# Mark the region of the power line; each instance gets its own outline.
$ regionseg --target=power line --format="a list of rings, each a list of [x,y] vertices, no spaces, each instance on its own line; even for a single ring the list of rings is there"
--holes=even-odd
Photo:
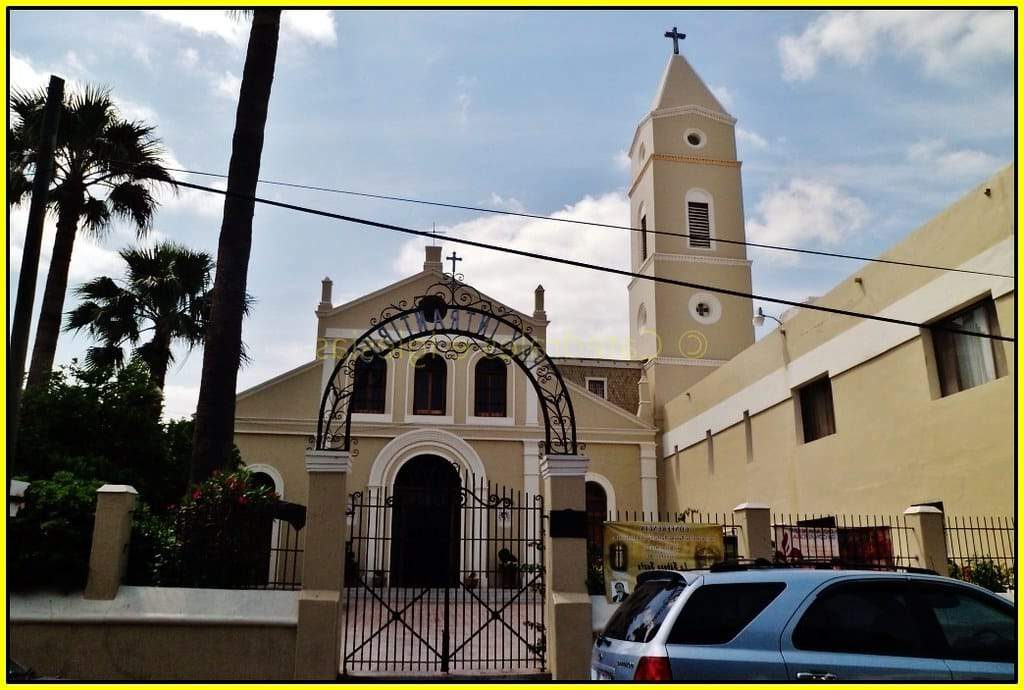
[[[259,179],[259,183],[290,188],[414,204],[526,218],[531,219],[637,232],[683,238],[689,238],[690,234],[654,229],[645,229],[630,226],[554,217],[528,213],[389,195],[273,180]],[[810,255],[918,268],[1006,278],[1015,278],[1010,275],[875,257],[871,257],[770,244],[720,238],[715,237],[715,242]],[[226,179],[228,175],[216,173],[177,168],[165,168],[169,171],[202,176]]]
[[[650,276],[630,271],[517,249],[498,246],[473,240],[449,236],[447,240],[457,243],[519,256],[591,270],[732,296],[757,300],[839,315],[876,321],[917,328],[925,328],[958,334],[1011,342],[1016,338],[930,324],[925,324],[894,318],[784,299],[656,276]],[[432,238],[433,233],[312,208],[185,182],[175,182],[179,186],[247,200],[271,206],[371,227],[389,230],[410,235]]]

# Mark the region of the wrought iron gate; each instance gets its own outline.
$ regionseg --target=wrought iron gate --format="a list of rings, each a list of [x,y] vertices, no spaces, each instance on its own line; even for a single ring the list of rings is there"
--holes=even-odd
[[[352,494],[347,512],[350,539],[346,546],[345,627],[342,638],[343,671],[347,674],[391,672],[424,673],[478,670],[544,671],[546,652],[544,616],[545,572],[543,563],[544,517],[542,496],[497,486],[467,474],[453,473],[454,480],[436,481],[430,485],[372,489]]]

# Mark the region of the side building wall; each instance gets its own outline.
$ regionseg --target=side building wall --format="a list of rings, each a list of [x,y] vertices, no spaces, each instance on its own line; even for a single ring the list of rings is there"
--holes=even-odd
[[[690,507],[719,512],[744,502],[766,503],[776,512],[843,514],[893,514],[912,504],[941,501],[948,515],[1013,515],[1015,345],[993,340],[997,379],[944,397],[940,390],[931,331],[841,317],[799,309],[778,328],[667,405],[661,449],[664,501],[668,511]],[[1014,279],[876,264],[869,264],[817,302],[929,324],[980,300],[992,298],[998,328],[1002,335],[1016,336]],[[1009,275],[1014,274],[1013,167],[1003,170],[907,238],[885,257]],[[799,405],[799,387],[826,374],[831,380],[835,433],[804,443]]]

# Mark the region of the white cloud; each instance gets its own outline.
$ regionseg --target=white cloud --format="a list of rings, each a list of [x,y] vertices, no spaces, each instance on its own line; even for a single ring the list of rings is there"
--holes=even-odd
[[[808,25],[800,35],[783,35],[778,44],[785,79],[792,81],[808,80],[815,76],[821,60],[830,59],[852,66],[867,64],[883,51],[888,50],[917,59],[926,73],[932,76],[958,76],[969,68],[988,62],[1010,59],[1013,54],[1013,16],[1011,11],[892,10],[852,11],[830,11],[819,16]]]
[[[490,199],[490,204],[495,207],[502,210],[506,210],[514,212],[521,212],[525,211],[525,207],[523,203],[514,197],[503,197],[496,193],[492,192]]]
[[[234,101],[238,100],[241,83],[241,78],[229,71],[225,71],[222,75],[213,77],[212,86],[214,95]]]
[[[628,171],[631,166],[631,160],[627,151],[623,149],[621,149],[614,155],[613,160],[616,168],[623,171]]]
[[[727,110],[731,110],[734,104],[734,94],[727,86],[711,86],[710,89],[723,107]]]
[[[217,38],[235,47],[243,47],[247,44],[250,25],[249,20],[243,17],[236,17],[223,10],[151,10],[150,14],[160,20],[177,27],[191,31],[201,36]],[[331,46],[335,45],[337,37],[333,10],[289,10],[282,13],[281,24],[281,35],[283,40],[294,40],[301,43],[308,43]]]
[[[469,110],[472,100],[470,94],[464,92],[456,95],[457,117],[459,124],[464,126],[468,124],[469,116]]]
[[[178,62],[181,66],[190,69],[195,67],[199,62],[199,52],[194,48],[189,47],[184,49],[179,53]]]
[[[455,98],[457,110],[455,114],[460,125],[464,126],[468,124],[469,116],[469,110],[472,103],[472,97],[471,93],[477,82],[476,77],[470,77],[458,76],[456,83],[458,91]]]
[[[979,176],[992,174],[1000,167],[1001,161],[994,156],[982,151],[973,149],[955,149],[942,139],[931,139],[918,142],[907,148],[907,158],[909,162],[926,167],[929,173],[954,178],[974,178]]]
[[[835,246],[863,227],[871,216],[868,207],[858,198],[844,193],[837,187],[827,183],[800,178],[792,178],[787,186],[764,193],[756,205],[756,214],[746,220],[747,235],[751,241],[769,244],[796,246],[822,245]],[[794,255],[771,251],[757,253],[774,260],[794,260]]]
[[[198,399],[199,386],[166,384],[164,388],[164,419],[170,419],[189,418],[195,413]]]
[[[526,313],[532,313],[534,288],[542,283],[546,291],[546,310],[551,323],[548,330],[549,351],[557,355],[628,357],[628,322],[627,279],[601,273],[448,242],[445,252],[453,248],[466,259],[459,267],[468,282],[490,296]],[[628,268],[629,232],[507,216],[485,216],[445,228],[448,237],[462,237],[506,247],[554,255],[617,268]],[[596,197],[589,196],[551,215],[552,217],[622,225],[629,223],[629,201],[622,193],[611,193]],[[403,245],[393,267],[401,275],[408,275],[422,269],[424,240],[412,240]]]
[[[741,127],[736,127],[736,135],[737,141],[751,146],[757,149],[767,149],[768,143],[762,136],[755,132]]]
[[[336,27],[333,10],[291,10],[282,12],[282,33],[286,36],[291,36],[317,44],[331,46],[335,45],[337,40]]]

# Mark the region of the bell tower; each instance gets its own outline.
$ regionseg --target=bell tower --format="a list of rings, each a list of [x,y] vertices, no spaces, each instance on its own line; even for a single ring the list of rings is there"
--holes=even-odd
[[[631,180],[629,191],[632,226],[643,230],[631,234],[631,267],[634,272],[746,292],[751,290],[751,273],[745,245],[722,241],[745,241],[740,165],[736,158],[735,119],[729,114],[683,56],[678,53],[678,40],[683,36],[674,30],[665,35],[674,41],[676,52],[670,57],[649,113],[639,123],[630,148]],[[631,356],[645,360],[656,421],[660,421],[664,405],[754,342],[752,300],[634,278],[629,287]]]

